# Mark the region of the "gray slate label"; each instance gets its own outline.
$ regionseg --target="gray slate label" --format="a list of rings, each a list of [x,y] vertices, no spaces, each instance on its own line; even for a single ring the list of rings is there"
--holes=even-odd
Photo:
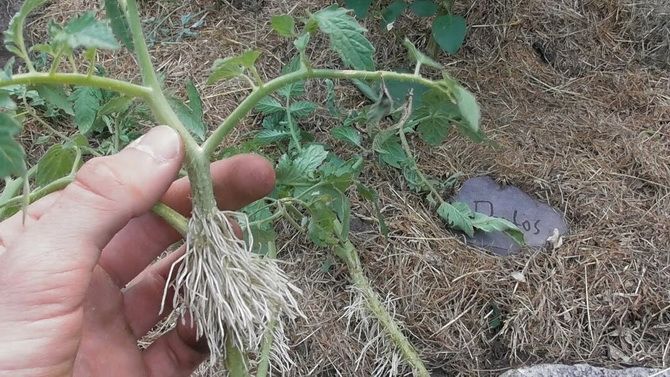
[[[548,238],[554,234],[556,228],[561,236],[568,231],[567,223],[562,215],[552,207],[533,198],[515,186],[501,186],[488,176],[482,176],[467,180],[453,200],[467,203],[472,210],[491,216],[504,218],[514,223],[524,233],[526,244],[531,247],[543,247],[546,243]],[[476,232],[474,237],[466,239],[470,243],[485,248],[499,255],[507,255],[519,251],[520,247],[509,237],[501,232]]]

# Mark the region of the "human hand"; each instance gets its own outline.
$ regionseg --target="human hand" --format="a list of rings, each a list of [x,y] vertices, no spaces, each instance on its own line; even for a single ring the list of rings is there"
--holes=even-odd
[[[144,350],[137,348],[137,341],[162,319],[159,313],[163,291],[171,264],[178,256],[176,252],[154,264],[150,265],[168,246],[179,239],[180,235],[150,211],[159,199],[185,215],[191,210],[189,182],[185,179],[173,181],[181,165],[184,153],[180,139],[171,128],[161,126],[153,129],[139,141],[113,156],[92,159],[82,166],[74,182],[63,190],[49,195],[28,207],[24,226],[21,212],[0,224],[0,376],[128,376],[188,376],[207,356],[207,346],[195,339],[195,329],[181,323]],[[274,186],[274,173],[270,164],[260,156],[242,155],[213,163],[211,168],[218,204],[223,209],[237,209],[268,194]]]

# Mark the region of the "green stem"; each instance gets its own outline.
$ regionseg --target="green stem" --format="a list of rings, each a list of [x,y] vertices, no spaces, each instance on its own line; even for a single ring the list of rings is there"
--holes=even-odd
[[[302,151],[302,148],[298,132],[290,110],[290,97],[288,97],[286,101],[286,114],[287,122],[292,139],[298,151]]]
[[[274,342],[274,330],[278,322],[276,316],[270,320],[267,328],[265,330],[261,344],[261,348],[256,371],[256,377],[267,377],[269,370],[270,355],[272,350],[272,346]],[[269,245],[269,250],[265,258],[276,258],[277,254],[276,244],[273,240]]]
[[[307,79],[325,78],[338,79],[381,80],[396,80],[396,81],[417,83],[427,87],[440,90],[444,90],[443,86],[436,82],[411,73],[402,73],[386,71],[367,71],[345,70],[317,69],[309,69],[303,68],[299,70],[276,78],[268,82],[261,87],[255,88],[247,98],[241,102],[237,108],[226,118],[203,144],[203,150],[206,155],[211,156],[215,150],[226,136],[256,105],[261,99],[281,88],[289,84]]]
[[[161,202],[160,202],[153,206],[152,211],[166,222],[176,230],[183,236],[185,237],[188,230],[188,220],[178,212],[173,209],[167,205]]]
[[[226,349],[228,350],[227,355],[225,362],[226,367],[229,376],[234,377],[245,377],[249,375],[245,361],[246,357],[233,343],[230,337],[226,337]]]
[[[444,200],[434,186],[417,166],[416,158],[412,152],[405,133],[405,126],[411,117],[412,109],[412,97],[410,96],[407,101],[407,106],[400,121],[396,127],[398,128],[398,134],[401,140],[401,144],[414,171],[422,182],[430,191],[437,201],[444,204]]]
[[[56,180],[42,187],[31,192],[28,196],[27,200],[28,204],[32,203],[53,192],[60,190],[64,188],[74,180],[74,175],[67,175]],[[23,195],[17,196],[3,203],[0,207],[3,211],[3,215],[9,215],[13,213],[5,213],[5,211],[14,206],[22,204],[24,201]]]
[[[148,97],[148,102],[157,120],[175,129],[180,135],[184,143],[185,153],[185,165],[192,187],[194,206],[204,211],[209,211],[217,208],[213,190],[213,185],[209,167],[209,154],[205,154],[179,119],[177,115],[171,107],[162,91],[161,86],[153,66],[143,33],[137,4],[136,0],[127,0],[127,17],[137,56],[141,73],[144,83],[152,89],[152,96]]]
[[[133,97],[149,99],[154,91],[150,88],[118,80],[96,76],[89,76],[84,74],[74,73],[53,73],[55,74],[33,72],[31,73],[13,75],[10,80],[4,80],[0,81],[0,87],[19,85],[38,85],[42,84],[59,85],[76,85],[94,87],[121,93]]]
[[[352,283],[362,294],[365,299],[368,309],[379,322],[388,337],[399,350],[403,356],[405,361],[413,368],[415,376],[424,377],[429,377],[430,375],[419,355],[417,351],[404,335],[395,321],[388,312],[371,286],[363,271],[356,249],[350,241],[346,241],[343,245],[336,247],[335,254],[345,262],[348,268]]]

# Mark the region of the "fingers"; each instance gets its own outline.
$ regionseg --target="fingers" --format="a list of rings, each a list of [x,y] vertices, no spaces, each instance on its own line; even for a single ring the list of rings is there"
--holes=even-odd
[[[167,127],[157,127],[115,156],[91,159],[81,168],[72,184],[66,187],[48,211],[16,241],[12,248],[2,255],[5,268],[3,272],[11,270],[11,274],[22,274],[18,280],[29,286],[48,284],[68,291],[68,297],[74,300],[83,300],[93,268],[96,264],[101,250],[119,230],[125,226],[130,219],[145,213],[160,199],[172,182],[181,164],[183,149],[178,134]],[[50,292],[53,296],[59,292]]]
[[[176,251],[167,256],[148,268],[137,277],[136,281],[125,290],[123,294],[124,310],[125,317],[132,332],[138,340],[142,337],[172,310],[172,297],[174,293],[171,288],[165,301],[166,306],[161,314],[160,312],[163,294],[172,266],[184,253],[185,247],[183,246]],[[178,266],[175,265],[172,278],[177,271]]]
[[[171,377],[183,377],[190,376],[193,371],[209,356],[204,338],[196,341],[195,334],[195,329],[190,326],[190,320],[185,323],[179,322],[176,328],[163,335],[144,351],[144,360],[150,376]]]
[[[122,288],[142,271],[171,244],[182,237],[160,218],[152,213],[148,213],[133,220],[116,235],[103,251],[99,263],[117,283]],[[219,208],[236,210],[270,193],[274,186],[274,170],[268,161],[258,155],[249,154],[235,156],[212,164],[211,169]],[[163,197],[163,202],[187,216],[191,210],[191,199],[190,185],[187,179],[180,179],[174,183]]]

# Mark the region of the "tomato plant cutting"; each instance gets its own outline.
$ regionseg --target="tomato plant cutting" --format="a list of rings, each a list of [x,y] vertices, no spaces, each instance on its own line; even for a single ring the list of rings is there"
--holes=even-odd
[[[317,246],[327,248],[347,267],[362,313],[377,322],[383,340],[417,376],[429,376],[422,359],[368,281],[354,244],[349,239],[351,210],[347,193],[352,191],[374,204],[380,232],[385,233],[385,224],[377,205],[377,193],[358,179],[367,161],[358,155],[346,160],[328,151],[326,146],[308,138],[300,126],[317,105],[303,98],[306,80],[323,80],[329,93],[328,107],[334,112],[339,111],[333,103],[333,80],[349,80],[369,94],[374,103],[363,110],[349,112],[341,126],[331,130],[332,137],[363,152],[370,151],[383,164],[397,171],[414,191],[425,196],[438,215],[453,228],[472,236],[475,231],[503,231],[518,242],[523,242],[523,235],[512,222],[473,212],[465,205],[444,200],[440,184],[419,169],[407,137],[413,133],[430,145],[441,145],[452,128],[475,141],[486,140],[480,128],[480,110],[474,96],[449,75],[441,64],[419,51],[409,39],[403,42],[415,66],[412,73],[376,70],[373,46],[365,36],[365,30],[346,9],[334,5],[303,17],[273,16],[271,24],[277,34],[292,39],[297,55],[282,69],[282,75],[266,81],[254,64],[263,56],[255,49],[214,61],[207,84],[223,80],[238,79],[248,82],[248,94],[217,127],[204,125],[202,103],[196,86],[187,83],[188,105],[168,93],[152,63],[143,31],[136,0],[105,0],[107,20],[101,21],[91,12],[80,14],[61,24],[49,23],[49,42],[27,48],[23,35],[26,17],[46,1],[26,0],[5,34],[5,45],[23,64],[8,63],[0,73],[0,175],[6,180],[0,199],[0,218],[5,218],[41,198],[72,183],[84,158],[115,151],[132,139],[138,119],[151,113],[156,123],[166,125],[180,133],[186,155],[183,170],[191,182],[193,211],[188,220],[164,203],[157,203],[152,210],[183,235],[187,252],[172,265],[163,301],[169,288],[176,290],[172,304],[177,314],[190,316],[197,329],[197,337],[205,339],[211,353],[210,364],[224,363],[230,375],[248,375],[253,361],[258,376],[267,374],[271,358],[278,368],[289,366],[282,323],[303,317],[296,298],[300,291],[278,265],[273,223],[284,220]],[[263,127],[246,148],[273,144],[283,151],[276,162],[277,186],[272,195],[245,208],[243,212],[221,211],[217,208],[209,166],[212,159],[235,148],[225,143],[227,135],[254,110],[263,116]],[[29,166],[22,146],[16,139],[26,118],[52,129],[35,108],[72,116],[81,135],[108,131],[113,139],[103,148],[91,148],[85,137],[64,135],[63,142],[52,146],[36,164]],[[135,53],[143,81],[131,82],[106,76],[95,64],[99,51],[123,48]],[[346,69],[315,68],[309,58],[310,41],[318,34],[324,34]],[[442,71],[443,79],[433,80],[421,75],[423,69]],[[244,239],[236,237],[236,223],[243,227]],[[390,360],[380,361],[380,371],[389,367]],[[43,59],[33,59],[38,52]]]

